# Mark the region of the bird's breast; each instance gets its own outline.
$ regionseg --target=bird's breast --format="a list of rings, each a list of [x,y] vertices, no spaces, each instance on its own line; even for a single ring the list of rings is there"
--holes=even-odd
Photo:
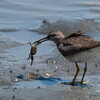
[[[80,63],[87,62],[95,62],[100,63],[100,46],[92,49],[91,49],[79,52],[75,54],[67,56],[64,56],[65,58],[72,62],[76,62]]]

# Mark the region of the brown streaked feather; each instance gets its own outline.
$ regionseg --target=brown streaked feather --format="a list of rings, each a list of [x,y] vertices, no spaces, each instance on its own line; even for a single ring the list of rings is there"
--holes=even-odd
[[[83,32],[82,31],[78,31],[74,33],[73,33],[70,35],[64,38],[68,39],[69,38],[78,36],[83,34]]]
[[[61,40],[63,42],[60,42],[59,46],[58,47],[58,48],[62,55],[67,56],[73,55],[80,52],[94,48],[100,46],[100,42],[95,41],[91,38],[88,36],[80,34],[76,36],[75,33],[74,35],[70,35],[70,36],[66,38],[65,36],[65,38]]]

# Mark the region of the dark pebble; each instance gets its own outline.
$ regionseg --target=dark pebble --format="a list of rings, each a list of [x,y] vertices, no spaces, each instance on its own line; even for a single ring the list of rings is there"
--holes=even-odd
[[[95,67],[99,66],[97,65],[99,64],[95,64]]]
[[[15,96],[12,96],[12,99],[15,99]]]
[[[36,88],[40,89],[40,86],[39,86]]]
[[[12,73],[12,70],[11,70],[8,72]]]
[[[68,73],[71,71],[67,70]]]
[[[57,72],[57,70],[54,70],[54,72]]]
[[[26,69],[25,65],[23,68],[22,66],[22,69]]]

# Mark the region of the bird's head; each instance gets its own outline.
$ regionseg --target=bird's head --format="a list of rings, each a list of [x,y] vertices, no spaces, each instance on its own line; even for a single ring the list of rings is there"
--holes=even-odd
[[[54,42],[59,40],[63,38],[64,38],[64,34],[60,31],[57,30],[49,32],[48,37],[47,35],[48,40],[54,41]]]
[[[37,43],[36,42],[38,43],[41,43],[49,40],[55,42],[55,43],[59,41],[60,39],[64,38],[64,35],[61,31],[56,30],[49,32],[49,33],[46,37],[39,40],[35,42],[33,43]]]

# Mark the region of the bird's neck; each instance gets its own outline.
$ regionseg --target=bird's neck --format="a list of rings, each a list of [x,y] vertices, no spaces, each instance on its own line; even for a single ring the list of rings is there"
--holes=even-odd
[[[58,47],[61,41],[62,41],[64,37],[60,37],[62,38],[56,39],[53,41]]]

